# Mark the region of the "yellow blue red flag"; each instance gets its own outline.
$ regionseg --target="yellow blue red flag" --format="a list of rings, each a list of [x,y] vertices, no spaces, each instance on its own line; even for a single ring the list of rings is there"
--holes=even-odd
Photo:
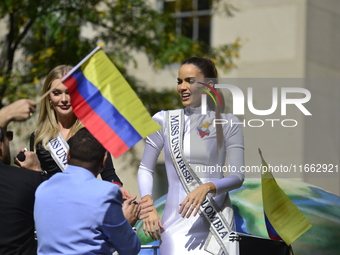
[[[63,83],[67,86],[71,97],[71,103],[75,114],[84,125],[93,135],[114,157],[118,157],[125,152],[143,138],[155,132],[161,128],[151,117],[142,103],[123,76],[106,55],[99,46],[91,53],[62,79]]]
[[[312,225],[297,207],[288,197],[278,185],[274,177],[262,155],[260,148],[259,151],[262,162],[261,166],[262,170],[262,197],[267,231],[270,238],[276,240],[283,240],[288,246],[308,230]]]

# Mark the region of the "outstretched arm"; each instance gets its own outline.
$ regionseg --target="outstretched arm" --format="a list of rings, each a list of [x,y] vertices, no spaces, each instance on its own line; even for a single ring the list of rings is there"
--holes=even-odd
[[[138,184],[141,198],[147,200],[146,204],[152,204],[151,208],[151,212],[147,213],[148,217],[143,220],[143,229],[146,236],[150,236],[155,240],[160,239],[161,230],[163,227],[159,216],[156,209],[153,205],[152,194],[153,182],[153,178],[155,166],[159,155],[164,146],[163,137],[163,130],[161,130],[147,137],[146,143],[143,156],[138,172]],[[162,121],[163,119],[162,111],[153,117],[162,127],[163,125]]]
[[[12,121],[23,121],[29,118],[31,113],[34,113],[36,108],[36,104],[34,101],[26,99],[23,99],[16,101],[13,103],[0,109],[0,127],[5,127]]]

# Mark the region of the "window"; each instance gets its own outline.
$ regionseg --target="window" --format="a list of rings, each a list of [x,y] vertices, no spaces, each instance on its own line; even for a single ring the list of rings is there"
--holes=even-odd
[[[173,13],[176,20],[176,33],[188,37],[196,41],[200,41],[210,45],[211,22],[212,12],[212,0],[163,0],[163,6],[164,10]]]

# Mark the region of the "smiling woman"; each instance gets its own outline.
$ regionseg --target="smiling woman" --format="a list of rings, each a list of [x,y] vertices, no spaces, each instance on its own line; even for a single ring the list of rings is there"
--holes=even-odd
[[[30,141],[30,150],[36,152],[42,167],[47,172],[49,177],[64,170],[67,164],[66,156],[68,149],[68,144],[67,142],[83,125],[75,115],[72,110],[71,99],[67,87],[61,82],[61,78],[69,72],[73,66],[61,65],[54,68],[48,75],[44,83],[42,93],[43,95],[49,91],[52,88],[51,92],[41,101],[39,120],[37,129],[32,133]],[[101,174],[102,179],[108,181],[113,182],[121,186],[123,185],[115,172],[111,157],[107,157],[104,170]],[[128,191],[123,188],[122,187],[123,197],[127,198],[131,196]]]
[[[60,79],[57,79],[52,82],[52,89],[54,86],[54,90],[50,93],[49,97],[50,99],[50,103],[54,109],[57,115],[57,118],[60,119],[65,115],[69,115],[72,114],[72,109],[69,92],[68,93],[68,88],[62,83]]]
[[[168,193],[163,215],[161,220],[155,208],[143,222],[143,230],[146,237],[150,237],[155,240],[161,239],[160,253],[166,255],[189,254],[233,254],[226,245],[213,245],[215,244],[226,244],[228,237],[226,233],[234,229],[234,218],[228,192],[241,186],[244,179],[244,174],[241,170],[244,164],[243,134],[241,126],[220,125],[214,126],[212,124],[214,119],[222,119],[230,123],[240,121],[231,114],[221,113],[224,104],[214,104],[207,109],[206,114],[201,114],[202,95],[209,92],[215,101],[218,93],[210,93],[214,88],[213,81],[217,79],[217,72],[214,64],[210,59],[194,57],[184,61],[178,71],[177,84],[177,90],[185,108],[180,110],[158,112],[152,117],[164,128],[147,137],[145,149],[138,173],[138,180],[140,196],[152,203],[153,177],[156,163],[160,152],[164,148],[165,163],[168,180]],[[225,161],[228,157],[228,166],[236,170],[225,177],[222,172],[194,171],[214,166],[226,168]],[[203,78],[208,79],[207,83],[202,83]]]
[[[181,97],[183,105],[185,106],[196,107],[200,107],[201,105],[201,94],[204,92],[196,87],[198,85],[194,86],[195,82],[194,78],[204,78],[203,74],[200,71],[196,66],[189,64],[185,64],[180,67],[178,74],[177,83],[177,90]]]

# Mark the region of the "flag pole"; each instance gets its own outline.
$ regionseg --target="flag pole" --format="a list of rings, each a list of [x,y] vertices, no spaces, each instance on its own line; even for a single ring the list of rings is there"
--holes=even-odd
[[[100,44],[90,53],[74,67],[61,79],[62,82],[68,78],[68,77],[72,75],[75,70],[76,70],[85,62],[100,49],[103,45],[104,44]]]
[[[93,50],[83,59],[75,66],[63,77],[62,77],[61,81],[54,86],[52,87],[37,100],[36,101],[37,104],[41,102],[53,89],[59,85],[65,80],[69,77],[85,62],[100,49],[102,48],[103,44],[104,43],[101,43]]]

